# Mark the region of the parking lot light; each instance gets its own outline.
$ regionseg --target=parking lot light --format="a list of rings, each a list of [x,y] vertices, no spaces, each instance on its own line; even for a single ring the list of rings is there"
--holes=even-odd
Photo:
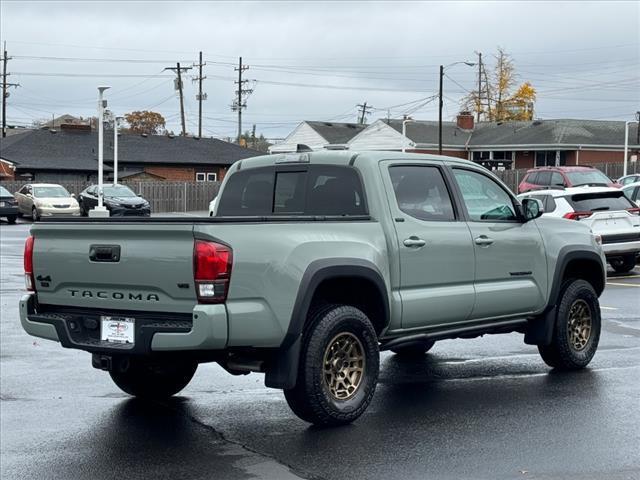
[[[89,211],[89,216],[96,217],[109,217],[109,211],[103,206],[103,154],[104,106],[105,108],[103,97],[104,91],[110,88],[109,86],[99,86],[98,89],[99,94],[98,99],[98,205]]]

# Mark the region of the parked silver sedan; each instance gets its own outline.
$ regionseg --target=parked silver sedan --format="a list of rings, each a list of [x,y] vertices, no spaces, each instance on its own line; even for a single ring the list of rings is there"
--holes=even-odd
[[[35,183],[25,185],[15,194],[15,198],[18,204],[18,215],[31,217],[34,222],[45,216],[80,216],[80,209],[78,203],[72,194],[60,185],[56,184]]]

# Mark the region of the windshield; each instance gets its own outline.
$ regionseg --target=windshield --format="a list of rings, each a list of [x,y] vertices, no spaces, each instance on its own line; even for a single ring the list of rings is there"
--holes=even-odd
[[[38,198],[62,198],[71,196],[69,192],[63,187],[59,186],[41,186],[33,188],[33,195]]]
[[[117,186],[110,185],[112,186],[103,186],[103,192],[105,196],[116,197],[135,197],[136,195],[131,189],[125,186],[121,185],[115,185]]]
[[[569,179],[572,185],[573,186],[577,186],[589,184],[593,184],[608,185],[613,182],[605,175],[601,172],[597,170],[593,170],[589,171],[585,171],[569,172],[565,174]]]
[[[13,196],[7,189],[1,186],[0,187],[0,196],[4,197],[9,196]]]
[[[577,194],[572,195],[569,202],[576,211],[614,211],[625,210],[633,207],[633,205],[624,195],[622,191],[615,192]]]

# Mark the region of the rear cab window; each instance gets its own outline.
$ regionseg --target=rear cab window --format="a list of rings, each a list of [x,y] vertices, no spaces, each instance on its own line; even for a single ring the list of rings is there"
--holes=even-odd
[[[569,172],[565,173],[572,186],[580,186],[584,185],[599,186],[606,186],[613,182],[606,175],[598,170],[594,169],[591,170]]]
[[[571,206],[578,212],[605,211],[616,211],[625,210],[636,207],[624,194],[622,191],[613,191],[611,192],[601,192],[583,193],[575,194],[567,198]]]
[[[295,166],[277,165],[239,171],[231,175],[220,196],[217,216],[260,216],[283,215],[340,216],[359,216],[368,214],[362,181],[356,169],[348,166],[318,165]]]

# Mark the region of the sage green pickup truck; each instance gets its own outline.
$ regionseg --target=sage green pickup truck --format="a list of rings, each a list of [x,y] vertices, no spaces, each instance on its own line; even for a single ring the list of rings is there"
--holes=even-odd
[[[282,389],[289,406],[302,419],[318,425],[334,425],[355,421],[370,404],[378,380],[380,350],[411,357],[425,354],[438,340],[514,332],[522,332],[526,344],[537,345],[543,360],[554,369],[585,368],[597,350],[601,325],[599,297],[605,287],[605,260],[598,237],[581,223],[542,217],[542,204],[536,199],[519,200],[489,171],[468,161],[441,156],[379,152],[326,151],[263,156],[237,162],[228,170],[212,217],[55,219],[33,225],[25,247],[25,274],[28,293],[19,301],[22,326],[31,335],[60,342],[62,346],[91,352],[93,367],[108,371],[116,385],[131,395],[151,399],[172,396],[187,386],[200,362],[217,362],[229,373],[265,372],[265,386]]]

